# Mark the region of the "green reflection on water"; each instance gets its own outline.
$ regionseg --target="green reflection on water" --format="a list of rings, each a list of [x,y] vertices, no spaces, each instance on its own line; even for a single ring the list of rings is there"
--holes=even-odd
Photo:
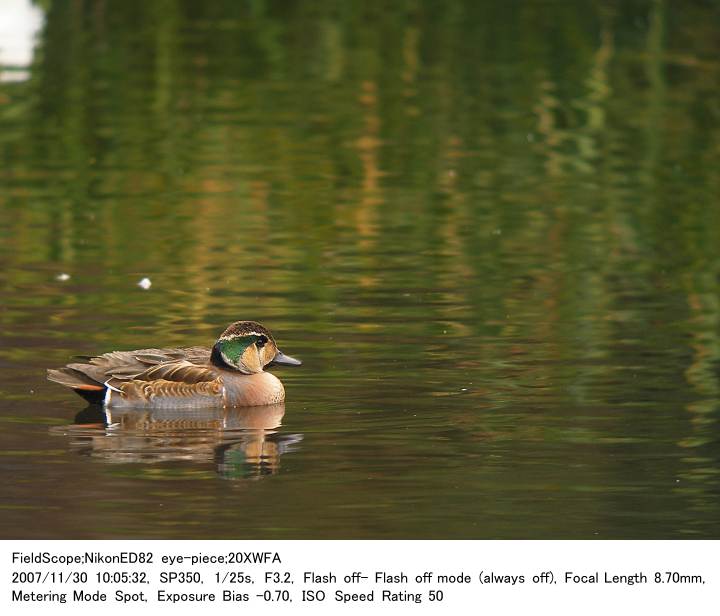
[[[4,448],[21,454],[3,457],[1,466],[16,478],[4,502],[33,511],[4,515],[5,536],[308,537],[716,537],[720,502],[718,419],[720,210],[717,6],[705,2],[532,3],[468,2],[340,3],[154,1],[116,3],[45,1],[46,18],[27,82],[0,83],[0,379]],[[282,349],[306,362],[298,371],[278,372],[288,391],[287,408],[269,454],[244,434],[226,456],[181,456],[187,437],[196,445],[228,438],[224,432],[172,433],[170,445],[153,434],[126,434],[124,447],[104,427],[66,438],[69,464],[55,470],[43,457],[61,442],[46,426],[68,424],[83,405],[44,380],[44,368],[67,362],[70,355],[162,345],[210,344],[227,323],[241,318],[261,320],[276,333]],[[43,514],[55,506],[73,512],[71,520]],[[147,292],[136,285],[145,275],[153,281]]]

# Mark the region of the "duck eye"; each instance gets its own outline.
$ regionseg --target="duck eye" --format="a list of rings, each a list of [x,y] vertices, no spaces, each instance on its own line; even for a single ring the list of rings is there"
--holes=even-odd
[[[261,335],[255,343],[256,345],[259,349],[264,347],[268,340],[267,336]]]

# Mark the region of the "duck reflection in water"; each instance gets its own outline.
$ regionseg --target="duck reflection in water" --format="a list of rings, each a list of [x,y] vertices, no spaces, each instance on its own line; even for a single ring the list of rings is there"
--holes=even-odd
[[[268,406],[219,409],[129,409],[115,410],[92,405],[76,415],[75,424],[54,430],[70,436],[70,445],[82,454],[107,463],[130,463],[151,464],[172,462],[213,463],[220,477],[228,479],[255,479],[279,473],[281,456],[302,440],[302,434],[281,434],[279,430],[285,410],[284,402]]]

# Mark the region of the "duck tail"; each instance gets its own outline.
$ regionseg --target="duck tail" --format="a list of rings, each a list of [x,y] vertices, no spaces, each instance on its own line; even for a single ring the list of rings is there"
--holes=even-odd
[[[86,375],[78,371],[68,367],[56,369],[51,369],[47,370],[47,379],[70,388],[90,403],[102,403],[105,395],[106,388],[104,384],[100,384],[92,380]]]

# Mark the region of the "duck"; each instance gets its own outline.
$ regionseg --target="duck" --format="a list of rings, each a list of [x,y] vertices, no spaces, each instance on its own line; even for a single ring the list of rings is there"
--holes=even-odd
[[[48,379],[71,389],[92,404],[101,404],[108,408],[199,408],[220,407],[227,408],[259,406],[279,403],[285,401],[285,391],[281,381],[265,369],[271,366],[299,366],[302,362],[282,353],[269,330],[256,321],[238,321],[228,326],[212,347],[153,348],[130,351],[113,351],[97,356],[79,356],[85,361],[46,371]]]

